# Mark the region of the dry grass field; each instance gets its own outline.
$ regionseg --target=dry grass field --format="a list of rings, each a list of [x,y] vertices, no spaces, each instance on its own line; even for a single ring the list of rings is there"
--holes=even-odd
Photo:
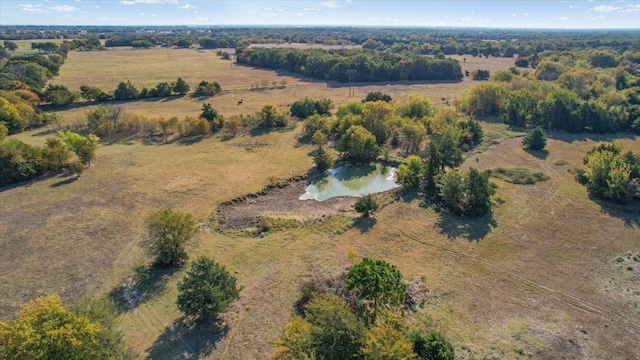
[[[532,185],[516,185],[497,180],[496,209],[491,217],[468,220],[419,206],[419,200],[409,196],[387,205],[375,215],[375,223],[363,223],[344,216],[325,217],[323,221],[258,237],[246,237],[211,231],[207,225],[219,202],[259,190],[272,180],[304,174],[311,167],[310,146],[297,143],[299,129],[256,136],[245,135],[225,142],[214,136],[190,145],[176,143],[154,146],[137,143],[102,145],[91,167],[77,181],[52,177],[0,190],[0,317],[7,319],[19,304],[35,295],[56,292],[69,302],[83,295],[104,295],[127,286],[136,306],[122,313],[121,325],[128,343],[140,352],[140,358],[177,359],[269,359],[278,330],[288,321],[302,281],[348,264],[347,254],[355,249],[359,256],[379,257],[397,265],[406,277],[425,281],[430,294],[423,311],[410,320],[416,324],[440,329],[450,337],[460,359],[638,359],[637,344],[640,340],[640,264],[629,255],[640,253],[640,208],[607,205],[589,198],[584,187],[575,181],[570,170],[581,165],[583,155],[597,143],[615,137],[551,134],[545,154],[523,152],[517,134],[501,124],[484,122],[486,147],[468,157],[464,167],[524,167],[547,174],[551,179]],[[164,48],[145,51],[111,50],[101,53],[71,53],[56,82],[77,89],[87,79],[81,74],[91,68],[96,77],[91,84],[108,88],[127,78],[140,85],[169,81],[181,75],[193,85],[201,79],[216,80],[229,91],[208,100],[225,115],[253,112],[268,102],[284,105],[306,96],[332,98],[337,104],[346,101],[347,88],[308,81],[270,71],[239,67],[233,69],[213,53],[194,50],[174,50],[170,61]],[[192,326],[183,322],[175,305],[176,285],[183,272],[143,275],[133,287],[130,282],[136,268],[144,267],[150,260],[138,246],[145,235],[144,219],[150,212],[167,206],[192,213],[201,226],[189,251],[191,258],[205,254],[227,267],[244,287],[240,298],[224,316],[226,327]],[[434,102],[446,94],[455,97],[475,82],[467,80],[452,84],[370,84],[356,87],[355,100],[376,89],[397,97],[412,92],[430,95]],[[203,100],[187,98],[165,101],[125,103],[126,110],[153,116],[197,114]],[[287,78],[286,89],[248,91],[251,80]],[[492,69],[511,66],[512,59],[487,59],[492,63],[473,63],[467,58],[468,66]],[[31,143],[42,143],[46,136],[39,130],[16,136]],[[640,151],[640,140],[619,133],[626,150]],[[89,106],[61,111],[64,116],[80,116]],[[235,104],[240,97],[245,101],[241,107]]]
[[[306,79],[286,73],[237,65],[233,67],[230,61],[220,59],[214,50],[157,48],[146,50],[134,50],[130,48],[111,48],[102,52],[70,52],[59,76],[53,79],[52,83],[64,85],[76,91],[82,85],[89,85],[112,91],[120,81],[130,80],[137,88],[152,87],[163,81],[171,82],[181,77],[191,85],[192,89],[202,80],[217,81],[221,85],[223,92],[211,98],[173,97],[162,99],[150,99],[119,104],[129,112],[140,114],[153,118],[176,116],[198,115],[203,102],[209,102],[221,113],[226,116],[237,114],[252,114],[267,104],[273,104],[286,109],[292,103],[306,96],[314,98],[330,98],[337,105],[362,99],[371,91],[382,91],[398,98],[413,93],[429,96],[434,104],[452,103],[463,91],[478,83],[465,76],[462,82],[404,83],[387,84],[383,83],[359,84],[355,85],[355,95],[350,98],[347,84]],[[463,70],[488,69],[492,72],[513,66],[513,58],[468,58],[464,64],[459,56]],[[69,109],[57,110],[69,120],[83,119],[86,113],[96,105],[89,103],[77,103]],[[253,83],[268,82],[267,90],[251,90]],[[236,105],[239,99],[243,99],[243,105]],[[285,87],[281,88],[281,81],[285,81]]]

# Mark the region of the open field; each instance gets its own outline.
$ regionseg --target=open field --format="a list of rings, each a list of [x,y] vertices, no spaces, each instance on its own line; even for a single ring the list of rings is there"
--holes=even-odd
[[[9,318],[19,304],[36,295],[57,292],[68,302],[85,295],[103,295],[129,283],[136,267],[146,265],[149,259],[138,246],[145,235],[144,218],[153,211],[166,207],[191,212],[200,226],[189,256],[207,255],[227,267],[244,287],[240,298],[224,316],[226,328],[185,326],[175,305],[176,285],[183,272],[156,275],[139,282],[136,306],[121,315],[121,325],[128,343],[144,357],[164,359],[267,359],[273,351],[273,341],[291,313],[302,281],[348,264],[347,253],[354,248],[358,255],[382,258],[398,266],[406,278],[422,279],[431,292],[423,312],[410,321],[442,330],[451,338],[460,359],[482,358],[495,359],[639,359],[636,343],[640,342],[640,264],[627,254],[640,254],[640,208],[602,204],[589,198],[585,188],[574,180],[570,170],[581,165],[584,154],[598,142],[612,140],[614,136],[550,134],[546,153],[523,152],[518,134],[500,123],[483,122],[486,144],[468,158],[463,168],[523,167],[546,174],[551,179],[532,185],[515,185],[495,179],[497,204],[493,216],[469,220],[421,207],[411,195],[383,207],[372,222],[354,221],[350,216],[333,216],[307,225],[255,237],[234,236],[209,230],[209,221],[220,202],[262,189],[268,182],[305,174],[312,164],[309,154],[313,147],[297,143],[300,128],[256,136],[247,135],[223,142],[215,136],[190,145],[145,146],[139,143],[102,145],[91,167],[76,182],[55,176],[0,190],[0,318]],[[91,61],[96,78],[91,84],[111,88],[128,77],[138,86],[183,77],[193,85],[201,79],[218,81],[227,92],[207,100],[189,98],[163,101],[142,101],[125,104],[126,110],[151,116],[196,115],[203,101],[210,102],[225,115],[254,112],[266,103],[287,104],[306,96],[332,98],[337,104],[347,100],[345,87],[308,81],[270,71],[239,67],[233,68],[210,52],[174,50],[170,61],[164,48],[145,51],[117,50],[100,53],[71,53],[55,82],[77,89],[85,79],[82,74]],[[476,82],[466,79],[454,84],[371,84],[356,87],[356,99],[362,99],[368,91],[381,90],[396,97],[413,92],[429,95],[435,104],[448,93],[453,98]],[[287,78],[286,89],[247,91],[252,80]],[[47,135],[40,129],[15,136],[30,143],[42,143]],[[513,59],[488,59],[492,64],[471,63],[472,68],[509,67]],[[620,133],[625,150],[640,151],[640,140]],[[78,107],[60,112],[66,116],[79,116],[90,107]],[[119,67],[109,63],[129,56],[141,60]],[[110,73],[112,66],[120,70],[120,77]],[[241,107],[235,104],[240,97],[245,101]]]
[[[414,92],[429,96],[433,104],[444,105],[445,101],[453,102],[462,92],[478,83],[469,77],[455,83],[439,82],[429,83],[359,84],[355,85],[355,95],[350,98],[347,84],[304,79],[293,74],[236,65],[232,68],[230,61],[221,59],[215,55],[215,50],[157,48],[146,50],[133,50],[129,48],[110,48],[101,52],[70,52],[59,76],[53,79],[52,83],[64,85],[76,91],[82,85],[97,86],[106,91],[115,89],[119,82],[129,80],[139,89],[143,87],[153,87],[162,81],[173,82],[180,76],[191,85],[192,89],[202,80],[217,81],[221,85],[223,92],[211,98],[177,97],[126,102],[121,104],[127,111],[153,118],[176,116],[198,115],[203,102],[209,102],[222,114],[226,116],[242,113],[251,114],[259,110],[267,103],[286,108],[292,103],[306,96],[314,98],[330,98],[337,105],[362,99],[371,91],[381,91],[400,98]],[[513,58],[467,58],[466,62],[462,62],[463,57],[454,56],[459,59],[464,70],[488,69],[492,72],[513,66]],[[56,110],[68,120],[83,119],[86,112],[96,106],[91,103],[77,103],[69,109]],[[252,84],[266,81],[269,87],[264,90],[251,90]],[[237,105],[238,99],[243,99],[243,105]],[[280,81],[286,81],[285,87],[281,88]]]

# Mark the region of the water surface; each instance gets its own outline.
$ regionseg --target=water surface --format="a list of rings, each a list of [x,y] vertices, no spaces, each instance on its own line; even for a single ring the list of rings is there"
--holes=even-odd
[[[357,197],[362,195],[376,193],[386,191],[399,186],[396,182],[395,168],[381,165],[363,164],[348,164],[337,168],[327,170],[324,175],[315,180],[307,187],[306,192],[299,197],[300,200],[306,200],[313,199],[320,201],[339,196],[352,196]]]

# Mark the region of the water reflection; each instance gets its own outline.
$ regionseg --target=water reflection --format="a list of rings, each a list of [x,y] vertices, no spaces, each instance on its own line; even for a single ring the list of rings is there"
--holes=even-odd
[[[337,168],[328,170],[325,174],[317,179],[308,186],[305,193],[298,198],[302,200],[314,199],[320,201],[339,196],[358,196],[366,194],[382,192],[392,189],[398,186],[395,175],[395,168],[380,165],[362,164],[348,164]]]

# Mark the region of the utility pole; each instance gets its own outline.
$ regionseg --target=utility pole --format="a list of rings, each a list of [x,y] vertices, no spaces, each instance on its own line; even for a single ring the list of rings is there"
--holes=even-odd
[[[354,69],[349,69],[347,71],[349,83],[349,96],[347,97],[351,97],[354,96],[355,93],[354,88],[355,78],[355,74],[358,72]]]

